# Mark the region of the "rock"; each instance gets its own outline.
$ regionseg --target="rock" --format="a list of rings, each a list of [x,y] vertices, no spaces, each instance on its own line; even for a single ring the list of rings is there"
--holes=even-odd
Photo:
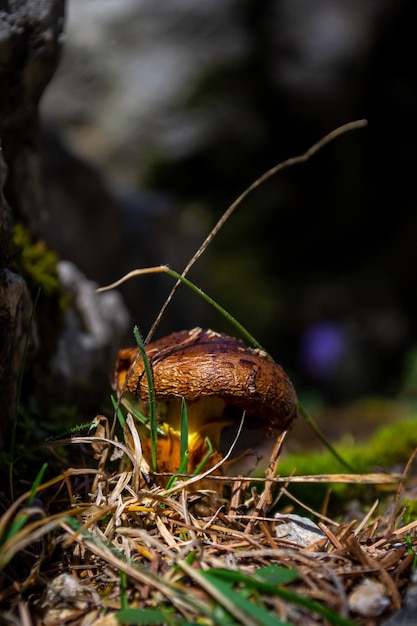
[[[414,570],[411,581],[407,589],[403,603],[400,609],[381,624],[381,626],[414,626],[416,622],[417,592],[417,572]]]
[[[300,546],[306,547],[326,537],[322,531],[311,519],[294,514],[283,514],[277,513],[273,516],[278,520],[285,520],[285,523],[280,523],[276,525],[275,532],[277,538],[281,538],[294,543]]]
[[[12,218],[10,208],[3,195],[3,188],[6,176],[6,166],[2,157],[1,146],[0,142],[0,279],[0,412],[2,416],[0,431],[0,450],[5,446],[5,438],[9,431],[16,409],[19,378],[23,364],[25,344],[32,348],[36,342],[36,334],[34,326],[30,334],[28,327],[33,305],[31,297],[25,282],[22,277],[10,269],[11,257]]]
[[[148,150],[159,151],[171,157],[182,155],[196,149],[212,130],[210,118],[205,112],[186,114],[181,109],[182,103],[204,72],[220,64],[242,59],[245,53],[246,35],[238,18],[238,3],[234,0],[196,2],[183,0],[174,6],[157,4],[151,1],[121,0],[116,4],[106,1],[106,10],[93,1],[72,0],[68,13],[68,40],[64,57],[52,89],[46,95],[42,107],[49,119],[58,122],[75,142],[80,153],[103,166],[110,165],[118,180],[131,183],[137,179],[137,167],[146,166],[149,157]]]
[[[23,361],[24,346],[27,338],[29,346],[35,344],[35,325],[29,335],[28,324],[33,304],[26,284],[13,265],[11,240],[13,219],[17,216],[26,218],[35,227],[42,210],[39,159],[37,143],[38,131],[38,103],[44,89],[51,77],[58,61],[62,34],[64,11],[64,0],[11,0],[1,4],[0,13],[0,146],[2,150],[0,154],[0,332],[0,393],[1,430],[3,437],[8,432],[15,409],[18,380]]]
[[[19,379],[24,362],[24,353],[26,341],[32,349],[36,342],[36,326],[32,328],[30,334],[28,327],[33,305],[32,300],[24,280],[17,274],[5,267],[0,270],[0,334],[1,338],[0,345],[0,413],[3,417],[1,421],[0,444],[0,450],[4,447],[5,443],[4,439],[9,431],[18,400],[17,396]]]
[[[348,597],[348,604],[351,611],[365,617],[375,617],[380,615],[387,609],[390,604],[390,600],[387,595],[385,587],[382,583],[371,579],[365,579],[355,587]]]
[[[3,145],[4,159],[8,167],[8,175],[4,192],[15,217],[24,218],[31,229],[35,232],[42,213],[42,192],[40,178],[38,104],[44,90],[53,75],[59,59],[63,40],[64,12],[65,0],[10,0],[7,4],[7,9],[0,9],[0,135]]]
[[[74,295],[71,304],[66,310],[63,326],[56,301],[49,310],[54,312],[48,320],[38,318],[49,308],[37,310],[30,331],[28,325],[34,305],[27,284],[18,272],[19,258],[15,259],[12,238],[13,222],[21,222],[34,238],[43,237],[50,219],[48,202],[53,194],[45,192],[45,179],[41,162],[38,103],[59,61],[63,38],[65,0],[11,0],[0,8],[0,139],[3,150],[0,154],[0,239],[1,247],[0,270],[0,320],[1,324],[0,367],[2,434],[6,437],[16,408],[18,383],[26,341],[29,349],[25,366],[28,377],[28,394],[36,393],[40,386],[50,394],[42,394],[51,403],[79,405],[87,401],[89,406],[98,405],[109,390],[108,378],[121,337],[129,331],[130,319],[120,296],[115,291],[100,296],[95,293],[96,286],[70,263],[61,262],[58,267],[62,288]],[[101,211],[93,215],[94,221],[83,230],[91,241],[94,222],[111,233],[122,232],[120,214]],[[72,249],[92,250],[77,232],[73,234],[68,214],[62,211],[58,218],[54,213],[63,240],[71,234]],[[96,191],[104,187],[99,177],[89,176]],[[70,167],[59,171],[60,176],[71,179]],[[118,256],[108,245],[104,248],[111,259]],[[94,234],[100,238],[101,231],[97,227]],[[40,297],[48,300],[46,290]],[[75,188],[75,178],[69,183]],[[31,284],[35,291],[37,284]]]
[[[39,234],[60,257],[74,263],[86,276],[102,285],[109,284],[133,269],[168,263],[175,269],[181,270],[197,247],[196,236],[184,227],[178,208],[173,200],[163,194],[135,191],[126,185],[117,185],[106,179],[97,167],[79,157],[53,128],[47,123],[43,128],[42,139],[42,176],[45,204],[45,210],[39,225]],[[123,285],[120,290],[135,320],[145,335],[165,297],[159,286],[162,282],[160,277],[152,276],[133,280]],[[165,330],[192,325],[199,321],[189,311],[199,311],[199,301],[194,297],[192,307],[183,305],[189,293],[185,292],[180,303],[176,298],[168,311],[169,322]]]
[[[110,395],[109,376],[118,348],[127,332],[132,325],[129,314],[119,293],[115,291],[96,293],[97,284],[86,278],[70,261],[61,261],[58,265],[58,272],[61,284],[65,290],[73,295],[70,306],[66,311],[63,327],[58,337],[56,350],[51,363],[51,393],[60,403],[71,404],[75,399],[77,404],[89,405],[93,411],[95,405],[98,409],[99,400]]]

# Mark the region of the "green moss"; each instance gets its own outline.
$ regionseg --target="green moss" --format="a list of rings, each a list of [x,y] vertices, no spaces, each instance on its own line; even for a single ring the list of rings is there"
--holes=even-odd
[[[35,240],[26,228],[21,224],[16,224],[14,228],[14,233],[13,237],[15,249],[15,260],[19,270],[28,283],[33,285],[40,286],[46,295],[52,295],[61,291],[57,270],[58,257],[56,253],[47,247],[46,243],[41,240]]]
[[[34,302],[37,293],[40,288],[40,295],[38,299],[34,318],[38,339],[36,354],[31,354],[26,364],[20,403],[20,420],[26,420],[26,429],[34,435],[34,440],[38,440],[35,426],[47,427],[49,421],[56,411],[56,407],[51,406],[49,390],[50,386],[50,368],[51,356],[55,353],[57,339],[64,320],[64,314],[72,296],[63,289],[59,279],[57,267],[59,257],[45,242],[36,238],[21,224],[15,224],[13,237],[14,253],[14,268],[25,280]]]
[[[417,447],[417,420],[415,416],[381,428],[365,443],[358,445],[351,436],[347,436],[338,442],[335,447],[340,454],[358,474],[377,472],[401,472],[412,453]],[[278,470],[282,476],[295,475],[346,474],[346,468],[341,465],[330,452],[326,451],[311,453],[292,453],[282,459]],[[348,501],[356,497],[367,500],[371,500],[380,495],[380,489],[376,486],[367,486],[339,484],[334,483],[331,487],[333,495],[333,502]],[[311,484],[290,486],[290,492],[302,501],[316,509],[320,509],[329,485]]]
[[[415,521],[417,518],[417,500],[413,500],[406,498],[402,502],[403,507],[404,505],[405,511],[403,517],[402,522],[404,526]]]
[[[395,464],[405,464],[413,451],[417,446],[417,418],[410,418],[381,428],[364,444],[358,445],[351,436],[346,436],[334,446],[342,457],[359,473],[381,470],[390,471]],[[280,472],[284,474],[294,472],[298,475],[310,474],[346,472],[346,470],[329,451],[316,452],[309,454],[304,452],[290,455],[283,459],[280,465]]]

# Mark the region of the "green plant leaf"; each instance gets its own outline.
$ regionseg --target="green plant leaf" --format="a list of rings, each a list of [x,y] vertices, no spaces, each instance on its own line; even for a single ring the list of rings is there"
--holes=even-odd
[[[206,572],[202,575],[211,582],[225,597],[246,614],[253,618],[258,622],[260,626],[288,626],[288,622],[283,622],[271,614],[270,610],[262,604],[256,604],[245,597],[246,593],[240,593],[233,588],[232,582],[227,582],[216,575],[218,570],[210,570]]]
[[[298,578],[298,574],[296,570],[282,567],[275,564],[269,566],[263,567],[256,571],[255,576],[260,579],[264,582],[271,584],[284,585],[292,582]]]
[[[337,626],[353,626],[353,622],[337,614],[323,605],[309,598],[304,597],[279,585],[275,585],[270,583],[265,583],[256,578],[237,571],[220,568],[212,568],[203,574],[209,576],[211,581],[217,578],[228,581],[228,583],[236,582],[252,588],[269,595],[276,595],[299,606],[302,606],[312,612],[320,615],[325,618],[328,622]]]
[[[116,612],[116,617],[120,623],[131,625],[160,625],[166,622],[166,612],[162,611],[159,609],[148,608],[142,609],[126,608]]]

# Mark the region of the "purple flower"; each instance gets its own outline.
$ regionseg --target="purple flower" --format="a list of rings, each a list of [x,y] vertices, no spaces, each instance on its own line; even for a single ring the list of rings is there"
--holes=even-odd
[[[304,334],[301,340],[300,353],[302,364],[306,372],[311,376],[315,378],[325,378],[330,377],[335,374],[347,352],[347,338],[345,329],[338,323],[330,321],[323,321],[310,326]]]

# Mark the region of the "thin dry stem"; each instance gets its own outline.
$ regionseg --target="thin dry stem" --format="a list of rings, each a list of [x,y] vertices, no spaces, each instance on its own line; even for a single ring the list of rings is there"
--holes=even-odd
[[[328,144],[340,136],[347,133],[367,126],[367,121],[363,119],[345,124],[334,130],[322,138],[301,155],[290,158],[273,167],[258,178],[248,187],[242,192],[223,214],[184,269],[181,276],[185,278],[190,269],[202,255],[212,241],[235,210],[246,198],[250,193],[259,187],[269,179],[286,169],[306,162]],[[162,307],[146,338],[145,343],[150,341],[166,310],[182,281],[178,280],[172,289]]]
[[[273,500],[272,493],[273,482],[269,479],[273,479],[277,474],[280,457],[283,443],[287,433],[287,431],[285,431],[279,435],[276,441],[266,472],[266,480],[264,490],[259,499],[254,509],[253,518],[247,526],[246,533],[251,534],[257,521],[257,517],[270,510],[270,506]]]

